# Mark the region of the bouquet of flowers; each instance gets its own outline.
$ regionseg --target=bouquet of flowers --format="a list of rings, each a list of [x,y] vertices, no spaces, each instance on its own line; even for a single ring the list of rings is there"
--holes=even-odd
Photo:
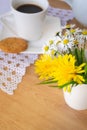
[[[44,54],[40,56],[40,60],[39,58],[35,63],[35,71],[39,76],[39,77],[42,81],[41,80],[41,84],[50,84],[53,86],[57,87],[62,88],[66,91],[70,92],[73,86],[77,85],[78,84],[87,84],[87,66],[86,49],[87,33],[87,29],[83,29],[75,28],[75,25],[67,25],[59,32],[57,32],[55,36],[46,42],[46,43],[43,48],[44,52]]]

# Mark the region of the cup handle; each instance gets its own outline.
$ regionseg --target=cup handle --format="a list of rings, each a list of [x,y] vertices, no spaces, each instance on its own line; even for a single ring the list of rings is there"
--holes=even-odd
[[[13,17],[14,18],[12,11],[7,12],[9,13],[5,13],[5,14],[0,16],[0,20],[1,26],[3,26],[11,31],[11,33],[15,35],[16,36],[18,36],[17,32],[12,28],[14,27],[11,27],[10,23],[9,25],[9,21],[10,17]]]

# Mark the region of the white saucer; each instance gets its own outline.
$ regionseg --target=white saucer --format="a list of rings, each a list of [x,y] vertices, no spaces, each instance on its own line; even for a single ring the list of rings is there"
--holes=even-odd
[[[53,37],[56,33],[57,32],[61,29],[61,26],[60,19],[56,17],[50,16],[46,16],[46,25],[43,32],[43,35],[39,40],[30,42],[29,40],[29,46],[27,50],[22,53],[38,54],[42,54],[43,52],[43,46],[48,39]],[[2,28],[0,28],[0,40],[5,39],[3,38],[15,36],[17,37],[17,33],[15,29],[15,25],[13,19],[13,17],[11,13],[7,13],[9,14],[6,14],[0,17],[0,22],[2,26]]]

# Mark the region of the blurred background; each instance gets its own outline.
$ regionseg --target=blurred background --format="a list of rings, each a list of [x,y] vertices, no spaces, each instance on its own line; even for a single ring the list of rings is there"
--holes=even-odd
[[[10,10],[10,2],[9,1],[11,0],[0,0],[0,15],[5,13],[6,12]]]

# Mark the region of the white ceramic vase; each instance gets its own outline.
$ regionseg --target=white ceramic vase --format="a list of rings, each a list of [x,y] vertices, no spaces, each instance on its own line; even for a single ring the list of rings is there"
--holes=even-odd
[[[72,9],[74,16],[80,23],[87,27],[87,14],[86,16],[87,8],[87,0],[63,0],[70,5]]]
[[[72,108],[78,110],[86,110],[87,108],[87,84],[82,84],[72,87],[72,89],[70,93],[66,91],[67,92],[63,91],[64,95],[64,97],[66,104],[70,106]]]

